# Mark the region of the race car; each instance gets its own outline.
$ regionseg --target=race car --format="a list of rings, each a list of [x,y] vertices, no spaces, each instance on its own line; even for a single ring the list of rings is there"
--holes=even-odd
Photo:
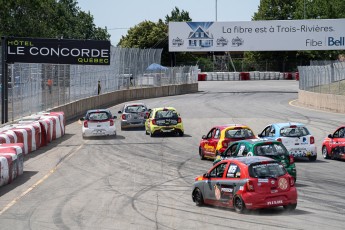
[[[196,177],[193,187],[192,194],[192,200],[199,206],[205,204],[217,206],[234,208],[237,213],[242,213],[249,209],[254,209],[271,208],[281,206],[290,211],[296,209],[297,205],[297,192],[294,179],[279,162],[271,158],[259,156],[246,157],[230,158],[219,162],[215,165],[206,173],[201,176]]]
[[[214,159],[216,156],[221,154],[228,146],[230,142],[246,139],[253,139],[257,138],[251,128],[245,125],[241,124],[228,124],[226,125],[221,125],[212,127],[210,131],[205,135],[203,135],[199,145],[199,153],[200,159],[204,160],[206,158],[210,159]]]
[[[281,142],[272,140],[254,139],[244,140],[238,141],[231,143],[229,147],[220,155],[214,160],[214,165],[220,161],[229,157],[257,156],[264,156],[269,157],[276,160],[282,164],[290,175],[294,177],[295,181],[297,176],[296,168],[293,156],[289,154],[286,148]]]
[[[149,115],[145,118],[147,118],[145,122],[145,130],[146,134],[151,136],[152,137],[157,135],[158,134],[167,133],[171,133],[176,134],[180,136],[184,136],[184,128],[181,116],[180,115],[174,107],[163,107],[159,108],[155,108],[149,111]]]
[[[276,123],[266,126],[263,130],[258,136],[265,139],[272,140],[276,140],[282,142],[287,149],[290,155],[294,156],[296,158],[307,157],[311,161],[315,161],[317,158],[317,148],[315,142],[314,136],[310,133],[308,129],[304,124],[300,123],[294,123],[290,122],[288,123]]]
[[[127,129],[128,128],[145,127],[145,116],[147,116],[149,112],[147,106],[143,103],[129,103],[124,105],[122,110],[117,112],[122,115],[121,116],[121,130]]]
[[[116,136],[116,131],[115,120],[118,116],[113,116],[109,109],[95,109],[93,110],[89,110],[87,111],[85,116],[79,119],[82,123],[82,136],[83,138],[87,137],[98,136]]]
[[[340,126],[335,130],[333,134],[329,134],[324,140],[322,144],[322,154],[325,159],[336,159],[345,160],[345,126]]]

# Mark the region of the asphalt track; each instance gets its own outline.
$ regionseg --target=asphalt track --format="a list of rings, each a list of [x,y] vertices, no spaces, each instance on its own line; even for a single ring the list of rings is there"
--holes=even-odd
[[[143,100],[149,107],[174,106],[180,111],[185,127],[185,137],[164,136],[151,138],[142,130],[121,131],[118,124],[118,136],[114,138],[94,138],[83,140],[81,136],[81,125],[76,121],[67,125],[65,136],[46,147],[32,153],[26,157],[24,165],[25,173],[11,184],[0,188],[0,230],[62,229],[187,229],[344,229],[345,199],[345,162],[333,160],[324,160],[321,155],[321,145],[323,138],[344,123],[344,114],[336,114],[299,107],[293,101],[297,99],[298,81],[232,81],[230,82],[199,82],[199,93]],[[198,145],[201,138],[215,124],[241,123],[249,125],[257,134],[269,123],[286,121],[302,122],[306,124],[314,136],[318,149],[318,158],[314,163],[303,159],[297,162],[297,173],[298,205],[296,210],[290,213],[278,208],[250,212],[246,214],[237,214],[231,209],[221,209],[209,206],[199,207],[192,202],[191,189],[195,177],[205,172],[212,166],[212,161],[201,161],[198,156]],[[112,112],[116,114],[122,104],[111,108]]]

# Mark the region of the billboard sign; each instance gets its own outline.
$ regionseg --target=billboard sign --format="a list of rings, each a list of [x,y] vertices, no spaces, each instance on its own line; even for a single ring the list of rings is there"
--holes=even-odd
[[[319,20],[280,20],[258,21],[220,22],[169,22],[169,52],[187,52],[232,51],[285,51],[308,50],[345,50],[345,19],[321,19]]]
[[[19,62],[26,63],[41,63],[64,64],[96,65],[110,65],[110,41],[82,40],[52,39],[21,38],[7,37],[5,44],[6,44],[7,58],[6,62],[9,63]]]

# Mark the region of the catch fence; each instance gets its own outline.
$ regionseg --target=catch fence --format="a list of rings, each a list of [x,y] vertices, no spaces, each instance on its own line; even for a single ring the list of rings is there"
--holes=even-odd
[[[312,61],[309,66],[298,66],[299,76],[299,89],[312,92],[326,94],[345,95],[345,62],[337,61]]]
[[[151,63],[161,63],[161,57],[162,49],[151,49],[119,48],[111,46],[111,62],[109,66],[73,65],[51,64],[33,64],[21,63],[7,64],[8,76],[8,120],[13,121],[22,117],[62,105],[85,98],[124,89],[161,86],[175,84],[180,84],[193,83],[197,82],[198,67],[194,66],[165,68],[164,70],[148,71],[147,68]],[[0,67],[0,73],[2,73],[2,64]]]

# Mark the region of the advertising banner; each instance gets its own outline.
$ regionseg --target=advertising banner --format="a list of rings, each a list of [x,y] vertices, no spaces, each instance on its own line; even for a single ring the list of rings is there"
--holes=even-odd
[[[280,20],[258,21],[220,22],[169,22],[169,52],[199,52],[222,51],[286,51],[309,50],[345,50],[345,19],[321,19],[319,20]]]
[[[110,41],[82,40],[52,39],[21,38],[15,38],[11,37],[6,39],[7,63],[21,62],[24,63],[41,63],[64,64],[94,65],[110,65]]]

